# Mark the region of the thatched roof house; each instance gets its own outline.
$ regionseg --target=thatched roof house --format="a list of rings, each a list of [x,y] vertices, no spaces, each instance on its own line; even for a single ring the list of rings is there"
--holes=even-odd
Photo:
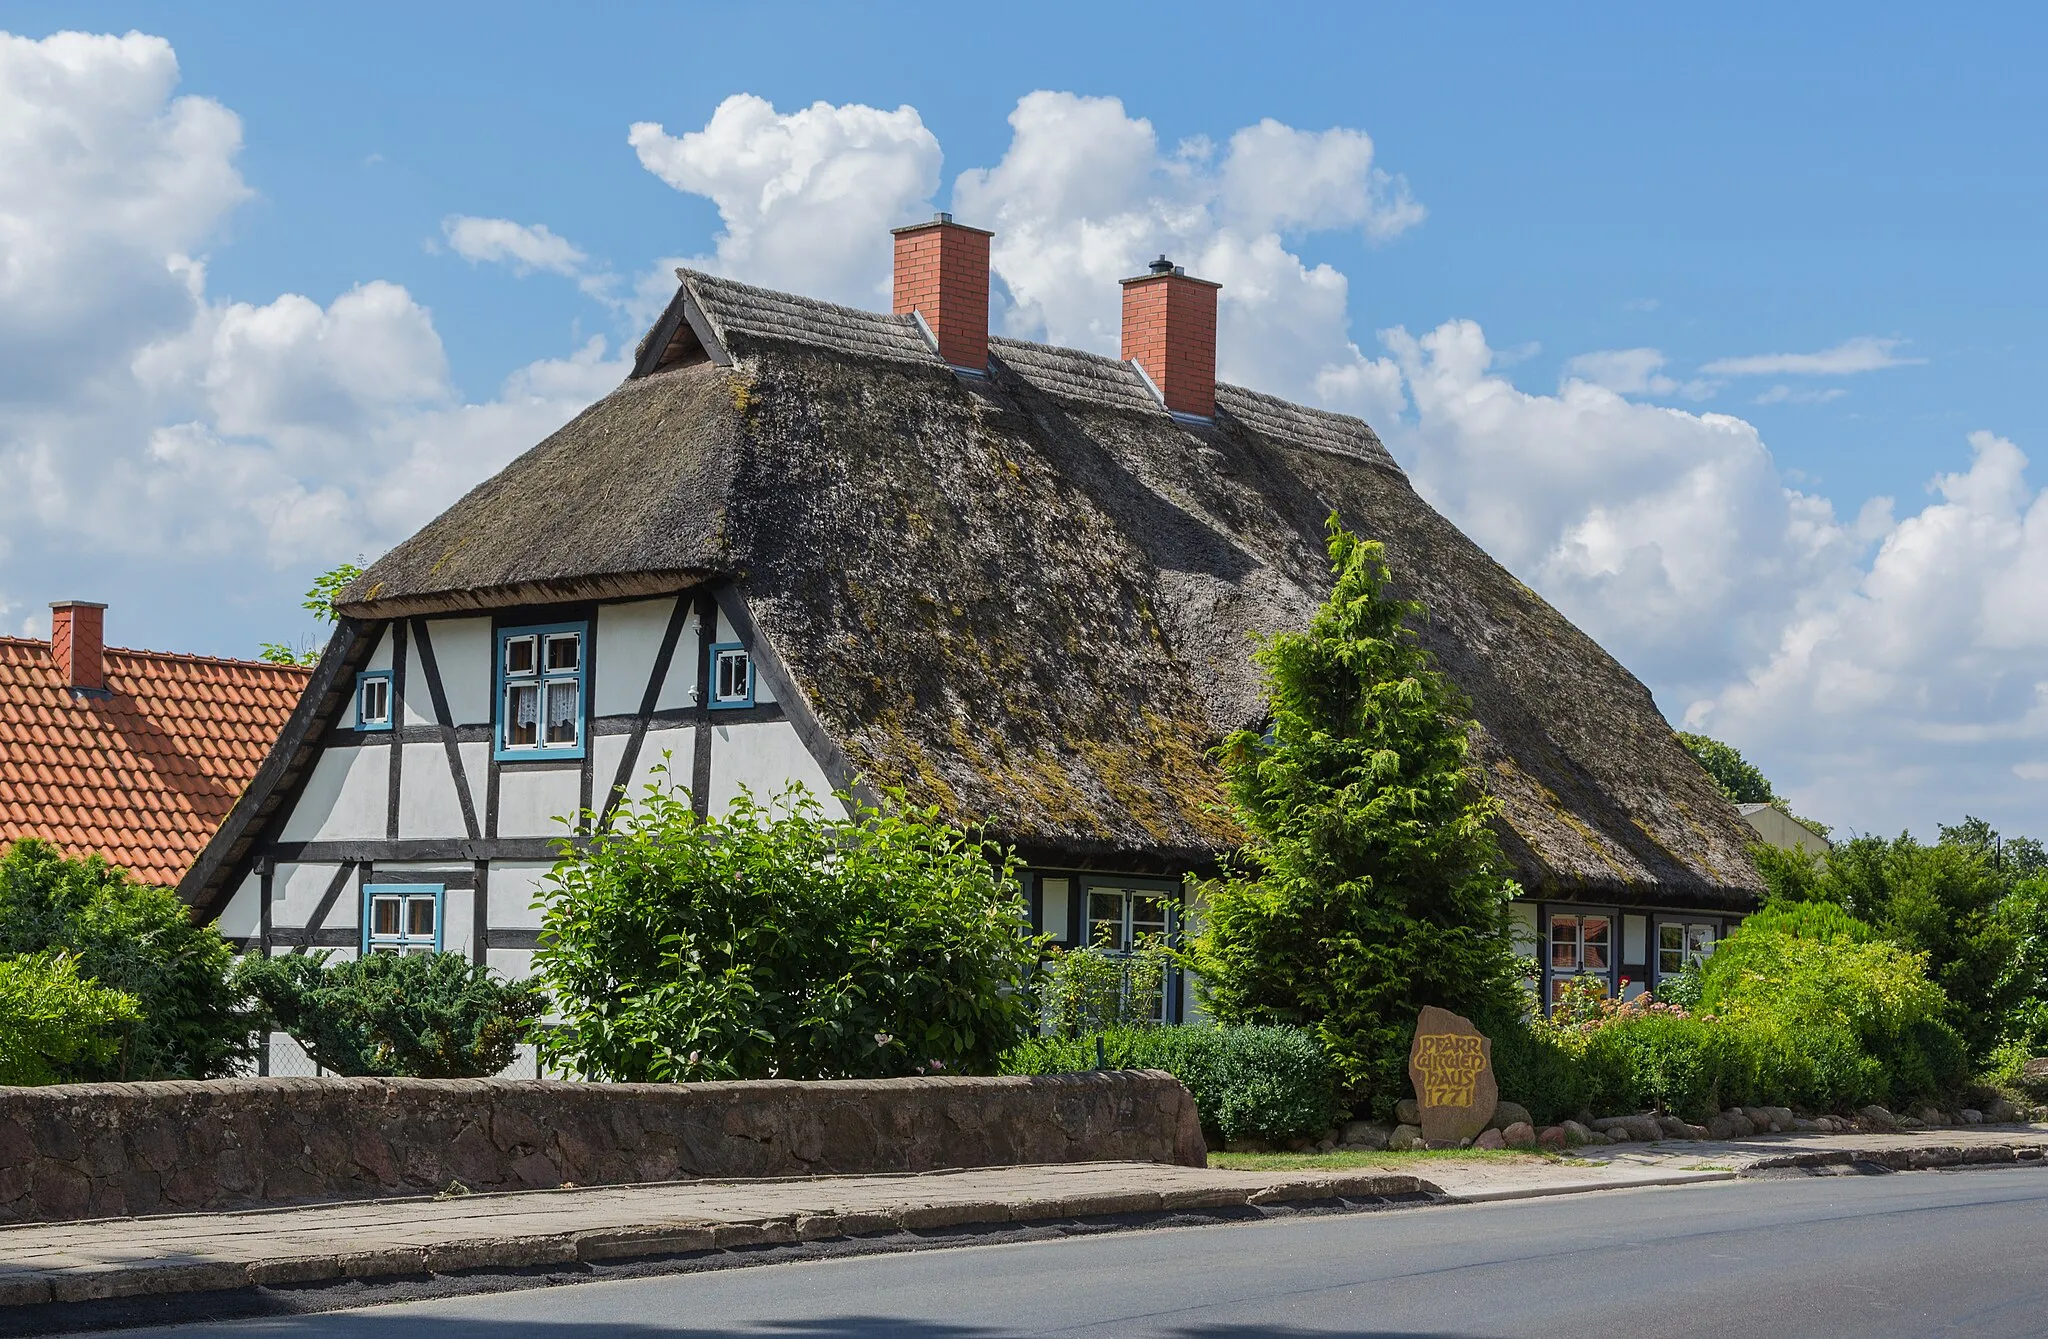
[[[447,619],[641,602],[717,591],[722,629],[742,640],[777,708],[828,782],[895,789],[1017,845],[1040,870],[1166,877],[1208,864],[1238,841],[1209,751],[1222,734],[1264,715],[1251,634],[1303,626],[1329,589],[1323,524],[1333,508],[1354,531],[1383,541],[1398,584],[1429,609],[1421,637],[1475,705],[1477,760],[1503,808],[1502,841],[1533,904],[1642,910],[1642,927],[1573,930],[1580,966],[1610,970],[1647,952],[1650,910],[1710,925],[1752,907],[1760,885],[1745,848],[1754,836],[1675,738],[1642,683],[1421,499],[1366,423],[1213,381],[1215,289],[1165,267],[1126,284],[1126,360],[986,335],[987,236],[942,220],[900,234],[897,316],[851,310],[688,271],[626,382],[378,561],[343,597],[344,628],[278,755],[270,792],[252,788],[190,890],[214,906],[263,853],[264,832],[338,720],[377,629]]]

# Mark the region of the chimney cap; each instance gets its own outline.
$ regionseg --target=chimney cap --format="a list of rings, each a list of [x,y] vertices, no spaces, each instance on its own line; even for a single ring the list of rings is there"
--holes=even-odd
[[[1153,275],[1159,275],[1182,272],[1176,265],[1167,258],[1165,254],[1161,253],[1158,258],[1147,267]]]
[[[939,211],[928,221],[896,227],[889,230],[893,236],[940,227],[947,227],[955,230],[976,233],[993,238],[994,234],[991,230],[977,228],[955,222],[950,212]]]
[[[89,608],[104,609],[108,607],[105,603],[86,600],[61,600],[49,602],[52,609]]]

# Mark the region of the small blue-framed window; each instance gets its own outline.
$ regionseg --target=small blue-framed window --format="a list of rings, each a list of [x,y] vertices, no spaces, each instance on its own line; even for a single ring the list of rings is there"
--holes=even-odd
[[[364,885],[363,952],[414,955],[438,952],[442,947],[442,885],[377,883]]]
[[[711,696],[710,705],[712,709],[730,709],[755,706],[754,671],[750,656],[741,642],[715,643],[711,648]]]
[[[364,672],[358,675],[355,696],[355,729],[359,731],[388,731],[393,725],[392,673],[388,670]]]
[[[496,669],[497,730],[495,755],[500,761],[582,758],[585,751],[585,677],[589,639],[587,623],[572,623],[503,629],[498,633]]]

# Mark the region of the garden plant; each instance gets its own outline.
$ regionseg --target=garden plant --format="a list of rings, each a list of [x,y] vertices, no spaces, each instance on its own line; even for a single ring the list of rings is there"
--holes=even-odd
[[[1037,1010],[1026,980],[1043,944],[1031,935],[1014,859],[943,822],[936,810],[881,812],[840,794],[835,815],[799,786],[763,803],[744,790],[719,818],[696,815],[687,792],[657,781],[578,849],[567,846],[543,893],[543,927],[535,964],[560,1016],[541,1041],[550,1065],[587,1077],[621,1080],[878,1077],[940,1072],[992,1073],[1002,1054],[1036,1029]]]
[[[1406,1057],[1419,1007],[1429,1003],[1485,1020],[1512,1020],[1521,1013],[1520,968],[1510,946],[1505,908],[1516,887],[1504,873],[1491,824],[1497,807],[1475,784],[1468,759],[1469,709],[1418,642],[1409,624],[1422,617],[1421,605],[1395,597],[1381,546],[1348,533],[1332,516],[1328,546],[1336,586],[1307,631],[1271,636],[1255,652],[1268,682],[1271,725],[1231,735],[1222,752],[1236,815],[1249,837],[1234,869],[1206,886],[1207,921],[1190,954],[1209,1010],[1227,1024],[1303,1024],[1321,1040],[1352,1103],[1384,1116],[1407,1091]]]

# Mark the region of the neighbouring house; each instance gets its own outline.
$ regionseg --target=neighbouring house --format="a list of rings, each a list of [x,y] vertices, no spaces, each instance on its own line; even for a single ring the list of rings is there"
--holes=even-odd
[[[1397,582],[1429,609],[1419,635],[1474,703],[1477,765],[1502,806],[1501,841],[1526,893],[1517,910],[1541,989],[1579,974],[1648,982],[1706,951],[1760,894],[1748,827],[1676,739],[1643,684],[1425,502],[1365,422],[1215,381],[1218,288],[1162,260],[1123,284],[1123,358],[990,336],[988,234],[941,217],[897,232],[893,315],[854,310],[687,270],[623,384],[379,560],[341,596],[336,633],[264,769],[182,885],[188,899],[254,950],[456,951],[515,974],[528,969],[539,923],[532,902],[573,816],[608,810],[663,770],[705,812],[791,783],[871,797],[894,789],[1019,849],[1037,924],[1063,941],[1120,945],[1182,921],[1182,875],[1208,869],[1240,842],[1209,749],[1266,712],[1250,635],[1304,626],[1329,589],[1324,523],[1334,508],[1354,531],[1384,541]],[[1188,1002],[1179,982],[1165,1008],[1180,1017]]]
[[[27,837],[44,838],[75,857],[97,852],[146,883],[172,887],[182,880],[258,769],[300,698],[310,674],[308,668],[104,646],[105,605],[83,601],[53,603],[51,641],[0,637],[0,847]]]
[[[1795,849],[1823,855],[1832,849],[1832,842],[1773,805],[1762,803],[1743,803],[1738,806],[1739,813],[1763,843],[1785,849]]]

